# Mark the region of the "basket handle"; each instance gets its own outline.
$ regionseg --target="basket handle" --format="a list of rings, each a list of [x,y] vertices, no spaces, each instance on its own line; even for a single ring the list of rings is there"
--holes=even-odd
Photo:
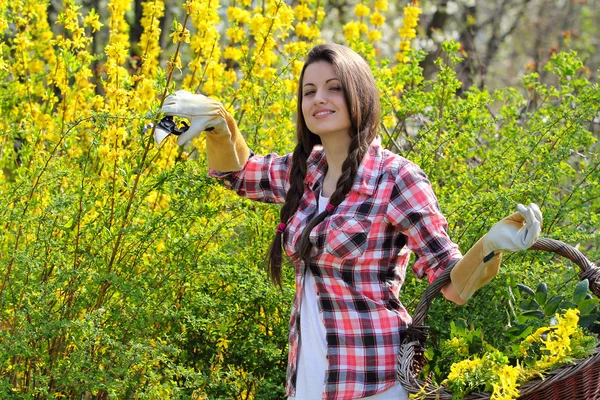
[[[572,261],[580,267],[580,272],[578,273],[580,280],[588,279],[590,289],[596,296],[600,297],[600,268],[586,258],[584,254],[572,246],[560,241],[546,238],[542,238],[537,240],[528,250],[539,250],[556,253]],[[430,284],[421,298],[413,314],[413,321],[412,325],[416,327],[423,326],[430,305],[434,298],[440,293],[442,288],[450,281],[450,273],[456,262],[450,265]]]

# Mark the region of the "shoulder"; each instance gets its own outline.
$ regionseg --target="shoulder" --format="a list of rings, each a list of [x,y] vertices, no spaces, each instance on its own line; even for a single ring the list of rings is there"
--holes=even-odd
[[[397,182],[400,182],[412,178],[426,179],[426,176],[424,172],[417,164],[410,160],[387,149],[382,149],[383,173]]]

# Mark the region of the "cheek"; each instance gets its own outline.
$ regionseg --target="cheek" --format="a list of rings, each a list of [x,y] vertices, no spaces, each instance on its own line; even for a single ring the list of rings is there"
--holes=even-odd
[[[306,100],[302,100],[302,115],[304,115],[304,119],[306,119],[306,117],[308,110],[308,104],[306,104]]]
[[[305,121],[307,121],[309,116],[310,116],[310,104],[306,104],[308,103],[305,101],[303,101],[301,106],[301,110]]]

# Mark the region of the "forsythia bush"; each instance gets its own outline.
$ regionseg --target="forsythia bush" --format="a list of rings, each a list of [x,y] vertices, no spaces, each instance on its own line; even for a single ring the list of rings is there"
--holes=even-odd
[[[244,0],[227,5],[217,0],[188,0],[171,28],[169,49],[160,48],[160,23],[166,9],[162,0],[142,1],[142,34],[138,43],[130,43],[127,16],[133,4],[123,0],[109,0],[107,19],[71,0],[65,0],[53,26],[48,22],[48,0],[0,0],[0,225],[0,397],[28,399],[55,398],[172,398],[279,399],[283,397],[289,305],[293,288],[290,268],[283,291],[269,284],[260,268],[277,219],[277,206],[256,204],[236,197],[206,175],[202,137],[194,141],[195,148],[180,149],[171,138],[158,149],[145,125],[159,120],[163,97],[179,88],[202,93],[222,101],[235,117],[251,148],[258,153],[291,151],[293,144],[296,82],[307,50],[322,39],[325,3],[315,0],[301,0],[292,6],[281,0]],[[535,73],[523,77],[523,87],[493,92],[473,89],[459,96],[454,66],[460,60],[459,43],[446,42],[436,79],[424,81],[419,64],[426,54],[410,46],[417,33],[420,10],[416,1],[404,7],[402,26],[387,38],[387,0],[356,3],[354,21],[327,29],[343,32],[344,42],[359,51],[373,67],[382,94],[383,112],[381,135],[385,145],[420,164],[429,175],[449,222],[452,236],[465,251],[497,218],[509,213],[516,202],[536,201],[545,212],[545,235],[588,246],[597,256],[600,188],[596,117],[600,91],[575,53],[558,53],[547,67],[552,78],[543,82]],[[502,275],[465,308],[452,312],[479,317],[495,333],[502,329],[512,281],[525,282],[543,273],[547,282],[561,281],[565,270],[546,270],[543,254],[507,258]],[[406,305],[418,297],[424,284],[410,281],[404,287]],[[431,318],[441,331],[450,323],[442,304]],[[397,52],[384,56],[378,49],[382,40],[397,43]],[[108,34],[106,42],[93,42],[97,30]]]

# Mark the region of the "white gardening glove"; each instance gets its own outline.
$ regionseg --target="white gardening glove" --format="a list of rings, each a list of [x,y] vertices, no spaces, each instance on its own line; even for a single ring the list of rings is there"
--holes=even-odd
[[[521,204],[517,204],[517,212],[493,225],[489,232],[484,236],[484,253],[487,255],[493,252],[501,252],[525,250],[532,246],[539,237],[543,219],[542,214],[538,206],[534,203],[530,203],[527,207]]]
[[[207,131],[206,140],[207,163],[210,168],[223,172],[237,171],[242,169],[249,156],[250,152],[232,116],[228,113],[220,102],[200,94],[194,94],[181,90],[165,98],[162,111],[165,115],[182,117],[190,120],[190,127],[178,137],[177,143],[181,146],[199,136],[202,131]],[[162,129],[156,134],[157,129],[154,136],[157,140],[166,134]]]
[[[501,262],[502,252],[524,250],[532,246],[540,234],[542,222],[542,214],[537,204],[531,203],[527,208],[520,203],[517,207],[518,212],[494,224],[488,233],[483,236],[456,264],[450,274],[452,283],[455,289],[459,293],[462,300],[466,301],[471,298],[474,292],[489,282],[498,273]]]

